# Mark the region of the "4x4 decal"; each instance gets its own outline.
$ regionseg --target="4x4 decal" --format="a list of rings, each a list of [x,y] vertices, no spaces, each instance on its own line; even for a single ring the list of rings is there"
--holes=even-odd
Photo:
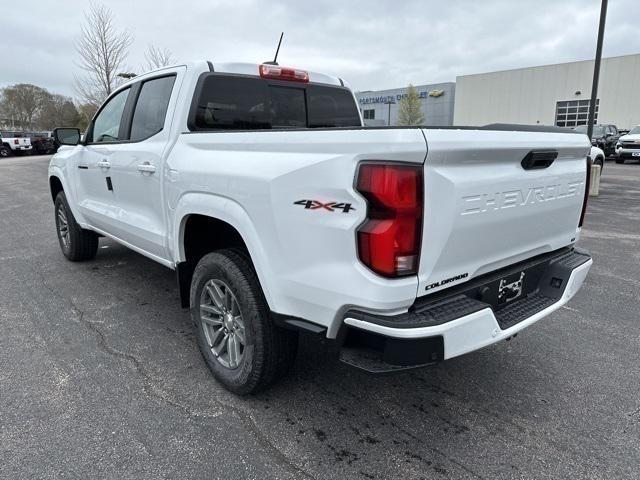
[[[329,202],[325,203],[315,200],[300,200],[295,202],[294,201],[294,205],[302,205],[305,209],[316,210],[322,209],[333,212],[333,211],[340,210],[344,213],[347,213],[352,210],[355,210],[351,203],[343,203]]]

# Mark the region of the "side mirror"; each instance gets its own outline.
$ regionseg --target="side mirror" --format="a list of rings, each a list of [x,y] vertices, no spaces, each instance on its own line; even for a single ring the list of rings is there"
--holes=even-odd
[[[61,145],[69,145],[73,146],[77,145],[80,141],[80,130],[76,128],[56,128],[53,132],[53,137],[55,141]]]

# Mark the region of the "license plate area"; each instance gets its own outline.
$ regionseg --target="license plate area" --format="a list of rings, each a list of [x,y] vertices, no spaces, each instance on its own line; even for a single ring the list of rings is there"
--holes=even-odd
[[[481,301],[490,305],[494,310],[498,310],[508,305],[518,301],[530,294],[534,293],[538,288],[540,280],[546,269],[547,263],[528,266],[522,269],[505,272],[500,276],[495,277],[477,290],[476,298]]]
[[[498,288],[498,294],[497,301],[498,305],[503,305],[517,299],[522,296],[525,273],[526,272],[523,271],[513,274],[501,279]]]
[[[640,157],[640,152],[632,152],[632,156],[635,157]]]

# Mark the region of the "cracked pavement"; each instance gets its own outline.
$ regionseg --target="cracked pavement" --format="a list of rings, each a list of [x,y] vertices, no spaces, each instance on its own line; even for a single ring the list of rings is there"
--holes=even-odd
[[[337,363],[332,347],[304,337],[293,373],[273,389],[245,400],[234,396],[215,383],[200,356],[186,311],[180,309],[173,272],[105,238],[95,261],[71,264],[61,255],[55,234],[52,204],[46,180],[48,157],[16,157],[0,160],[0,472],[0,478],[246,478],[250,479],[523,478],[637,478],[640,458],[640,165],[606,163],[599,198],[591,198],[581,246],[591,251],[595,263],[583,289],[566,307],[520,334],[517,338],[430,368],[376,378]]]

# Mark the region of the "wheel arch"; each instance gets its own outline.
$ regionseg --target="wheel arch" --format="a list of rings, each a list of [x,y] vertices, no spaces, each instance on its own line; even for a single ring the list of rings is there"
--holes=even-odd
[[[65,191],[62,181],[58,176],[52,175],[49,178],[49,184],[52,200],[54,203],[57,196],[61,191]]]
[[[233,248],[242,251],[252,263],[267,304],[274,311],[274,297],[273,286],[267,283],[266,278],[272,278],[264,251],[247,213],[239,204],[230,200],[206,194],[193,194],[189,200],[182,198],[181,206],[176,209],[176,220],[173,235],[174,255],[177,259],[176,266],[181,303],[184,308],[188,308],[190,283],[196,264],[203,255],[212,251],[227,248]]]

